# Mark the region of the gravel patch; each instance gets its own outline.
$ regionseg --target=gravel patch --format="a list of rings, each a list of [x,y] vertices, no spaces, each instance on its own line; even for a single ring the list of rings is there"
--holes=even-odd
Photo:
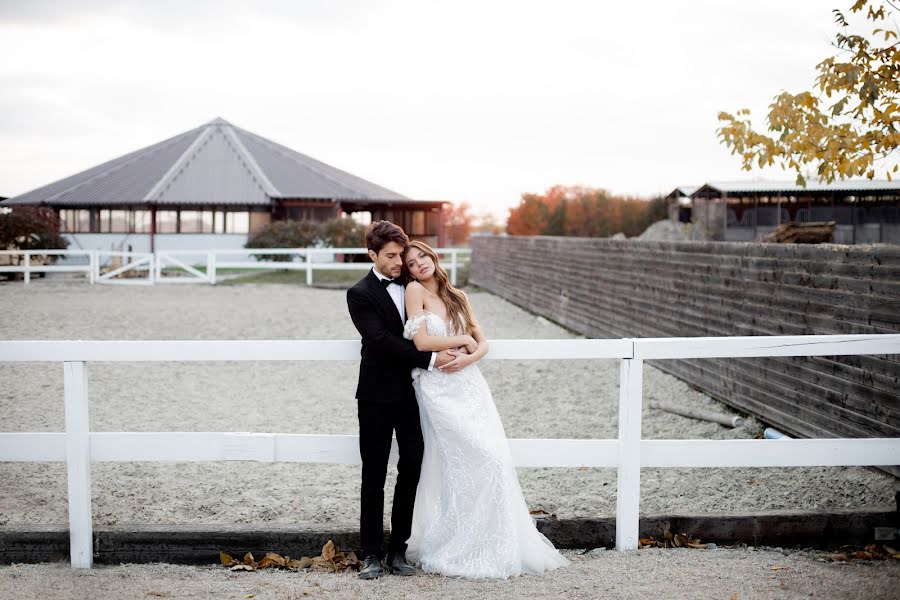
[[[343,291],[284,285],[209,286],[205,285],[110,286],[38,280],[26,286],[21,283],[0,284],[0,300],[8,309],[0,315],[0,339],[119,339],[352,339],[358,336],[347,314]],[[355,434],[358,428],[354,396],[358,363],[90,363],[91,426],[94,431],[238,431]],[[291,523],[340,528],[358,526],[359,466],[260,463],[96,463],[92,466],[93,516],[96,526],[135,523]],[[785,509],[891,508],[900,479],[867,468],[737,468],[733,469],[646,469],[642,471],[642,513],[730,513]],[[613,438],[617,436],[618,366],[617,361],[485,361],[480,365],[493,392],[509,438]],[[0,411],[3,431],[63,431],[63,366],[53,363],[0,363]],[[615,469],[519,469],[523,490],[529,504],[565,518],[615,514]],[[0,463],[0,524],[66,524],[66,468],[60,463]],[[489,293],[473,290],[469,297],[490,339],[578,337]],[[651,438],[737,439],[757,436],[763,427],[753,419],[735,430],[644,408],[643,437]],[[645,368],[644,401],[665,400],[707,409],[730,410],[668,375],[649,366]],[[386,501],[390,503],[394,472],[390,471]]]
[[[0,598],[51,600],[78,598],[140,598],[227,599],[372,598],[450,599],[541,598],[603,598],[625,600],[715,598],[741,600],[846,599],[895,600],[900,561],[859,561],[839,563],[824,562],[814,553],[794,553],[787,556],[780,552],[743,549],[721,549],[713,551],[652,549],[632,553],[563,551],[572,564],[541,577],[526,576],[500,581],[471,581],[420,573],[412,577],[388,577],[362,583],[352,574],[270,571],[236,574],[217,566],[197,567],[164,564],[100,566],[88,571],[74,571],[65,563],[0,566]]]

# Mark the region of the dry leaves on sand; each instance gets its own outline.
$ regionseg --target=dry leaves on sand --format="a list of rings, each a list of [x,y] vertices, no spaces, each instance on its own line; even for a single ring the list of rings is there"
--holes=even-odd
[[[663,540],[657,540],[655,537],[639,538],[639,545],[640,549],[657,547],[660,548],[683,548],[706,549],[708,544],[701,543],[701,540],[697,538],[690,538],[687,534],[681,533],[672,534],[668,529],[664,531]]]
[[[313,558],[303,557],[296,559],[273,552],[269,552],[257,562],[251,553],[245,554],[241,562],[224,552],[220,552],[220,564],[233,571],[253,571],[271,568],[287,569],[296,571],[307,569],[330,572],[341,572],[347,570],[359,570],[360,562],[353,551],[343,553],[331,539],[323,547],[321,555]]]
[[[865,547],[865,550],[850,551],[846,551],[824,554],[820,557],[826,561],[835,562],[844,562],[852,559],[863,560],[870,560],[887,559],[900,560],[900,552],[893,546],[886,544],[879,545],[875,544],[870,544]]]

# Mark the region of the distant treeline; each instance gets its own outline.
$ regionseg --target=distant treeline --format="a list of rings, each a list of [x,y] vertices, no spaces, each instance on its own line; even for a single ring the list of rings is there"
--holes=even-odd
[[[667,218],[665,198],[658,197],[651,200],[639,198],[616,197],[601,189],[581,187],[554,186],[542,194],[523,194],[519,206],[511,209],[506,232],[511,235],[541,235],[587,237],[608,237],[620,232],[630,237],[639,235],[652,223]]]

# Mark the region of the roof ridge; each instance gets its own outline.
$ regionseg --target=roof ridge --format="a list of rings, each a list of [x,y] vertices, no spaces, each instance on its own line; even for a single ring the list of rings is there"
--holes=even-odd
[[[199,128],[195,128],[152,145],[135,151],[130,159],[120,164],[113,166],[82,181],[76,183],[46,198],[43,202],[48,203],[64,195],[81,188],[103,177],[105,177],[122,169],[140,159],[147,156],[152,155]],[[101,163],[98,167],[117,160],[115,158],[105,163]],[[24,193],[27,193],[40,189],[39,187]],[[68,177],[73,177],[79,174],[77,173]]]
[[[270,198],[281,194],[278,188],[274,185],[245,146],[235,131],[235,127],[223,120],[220,120],[228,127],[227,131],[228,135],[236,145],[238,151],[243,157],[251,173]]]
[[[184,173],[190,160],[196,157],[198,152],[213,135],[217,131],[221,132],[227,145],[231,146],[237,160],[243,163],[250,173],[251,177],[267,196],[271,197],[278,194],[278,190],[261,170],[256,162],[232,132],[225,129],[234,127],[222,118],[218,117],[205,124],[201,133],[172,165],[144,198],[148,201],[152,200]]]
[[[268,146],[280,154],[288,158],[319,175],[325,178],[354,195],[365,195],[362,191],[355,190],[331,175],[322,171],[322,169],[301,160],[298,156],[323,165],[329,168],[364,181],[379,188],[386,189],[379,185],[327,164],[314,158],[291,149],[246,130],[233,126],[234,129],[246,134],[261,143]]]
[[[194,153],[211,134],[211,128],[208,124],[203,126],[203,131],[196,138],[172,164],[164,174],[144,196],[142,200],[151,201],[162,192],[164,187],[174,181],[177,175],[183,168],[187,162],[190,155]]]

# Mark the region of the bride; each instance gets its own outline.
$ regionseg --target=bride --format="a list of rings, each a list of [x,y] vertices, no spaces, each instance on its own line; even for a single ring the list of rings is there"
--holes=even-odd
[[[412,280],[406,288],[407,321],[403,336],[413,340],[419,350],[432,351],[464,347],[468,351],[438,370],[413,369],[414,383],[424,441],[424,457],[415,502],[412,529],[406,556],[425,571],[470,578],[503,578],[524,574],[537,574],[569,564],[536,528],[520,488],[504,430],[485,379],[475,363],[488,352],[488,344],[465,295],[450,285],[445,271],[440,267],[436,253],[426,244],[413,240],[403,260]]]

